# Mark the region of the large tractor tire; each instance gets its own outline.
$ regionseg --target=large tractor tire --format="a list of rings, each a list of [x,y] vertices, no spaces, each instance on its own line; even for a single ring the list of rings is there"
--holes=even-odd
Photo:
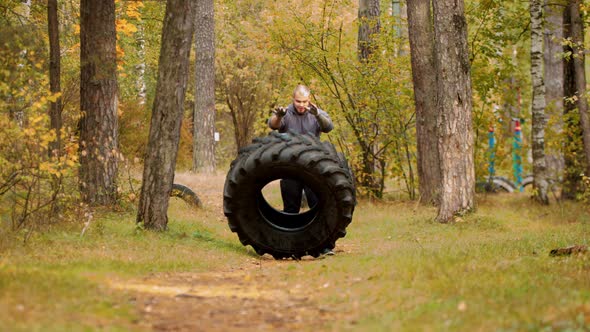
[[[522,180],[521,184],[523,188],[529,186],[529,185],[533,185],[534,181],[534,179],[533,175],[526,175]]]
[[[497,176],[493,176],[485,181],[480,181],[476,183],[476,188],[478,192],[498,193],[501,192],[512,193],[517,189],[511,181],[504,177]]]
[[[172,190],[170,196],[173,197],[177,197],[183,200],[188,204],[194,207],[200,208],[202,207],[202,203],[197,194],[188,187],[181,184],[173,183]]]
[[[307,255],[318,257],[323,251],[334,249],[336,240],[346,235],[346,228],[352,220],[356,199],[354,180],[345,158],[339,155],[331,144],[309,135],[300,135],[289,133],[281,134],[274,132],[267,137],[255,139],[252,144],[240,150],[238,157],[233,161],[226,178],[224,190],[224,210],[231,231],[236,232],[243,246],[250,245],[260,255],[268,253],[276,259],[289,258],[299,259]],[[301,181],[315,193],[319,202],[307,211],[299,214],[286,213],[271,206],[262,193],[262,189],[271,182],[280,179],[291,179]]]

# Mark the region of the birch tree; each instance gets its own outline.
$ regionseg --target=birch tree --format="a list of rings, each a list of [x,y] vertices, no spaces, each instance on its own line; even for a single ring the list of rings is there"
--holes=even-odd
[[[147,95],[146,76],[145,78],[146,66],[146,52],[145,29],[143,21],[138,23],[137,30],[136,38],[137,42],[137,54],[140,62],[136,65],[137,75],[136,87],[137,91],[138,104],[143,105],[146,103]]]
[[[543,15],[542,0],[530,0],[531,32],[531,79],[533,95],[532,96],[532,145],[533,165],[534,187],[534,195],[537,200],[543,204],[548,204],[549,202],[547,193],[548,189],[548,185],[545,152],[545,127],[546,123],[545,112],[545,89],[543,77]]]

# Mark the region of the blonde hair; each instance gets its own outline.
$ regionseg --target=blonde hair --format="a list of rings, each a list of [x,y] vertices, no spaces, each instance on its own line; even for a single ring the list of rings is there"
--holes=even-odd
[[[295,97],[295,95],[299,95],[305,97],[311,96],[310,95],[310,90],[307,86],[299,84],[296,88],[295,88],[293,93],[293,97]]]

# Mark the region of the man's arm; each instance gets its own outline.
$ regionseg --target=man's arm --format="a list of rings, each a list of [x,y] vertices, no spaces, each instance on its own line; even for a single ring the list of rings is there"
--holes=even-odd
[[[286,109],[283,107],[279,107],[274,110],[273,109],[273,113],[268,122],[269,127],[274,130],[276,130],[280,128],[282,118],[286,113]]]
[[[314,104],[310,104],[309,111],[311,114],[315,116],[318,123],[322,132],[326,133],[330,132],[333,128],[333,124],[328,114],[324,111],[318,108]]]

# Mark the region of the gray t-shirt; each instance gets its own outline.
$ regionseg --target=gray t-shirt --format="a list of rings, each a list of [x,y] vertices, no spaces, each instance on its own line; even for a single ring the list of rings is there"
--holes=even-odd
[[[329,116],[325,111],[318,109],[318,113],[320,114],[329,120],[329,125],[322,132],[322,130],[315,116],[308,111],[300,115],[296,110],[293,104],[290,104],[287,109],[286,115],[282,119],[278,131],[282,133],[289,131],[299,134],[311,133],[317,137],[319,137],[321,132],[329,133],[333,128],[333,124]],[[270,128],[270,118],[267,122]]]

